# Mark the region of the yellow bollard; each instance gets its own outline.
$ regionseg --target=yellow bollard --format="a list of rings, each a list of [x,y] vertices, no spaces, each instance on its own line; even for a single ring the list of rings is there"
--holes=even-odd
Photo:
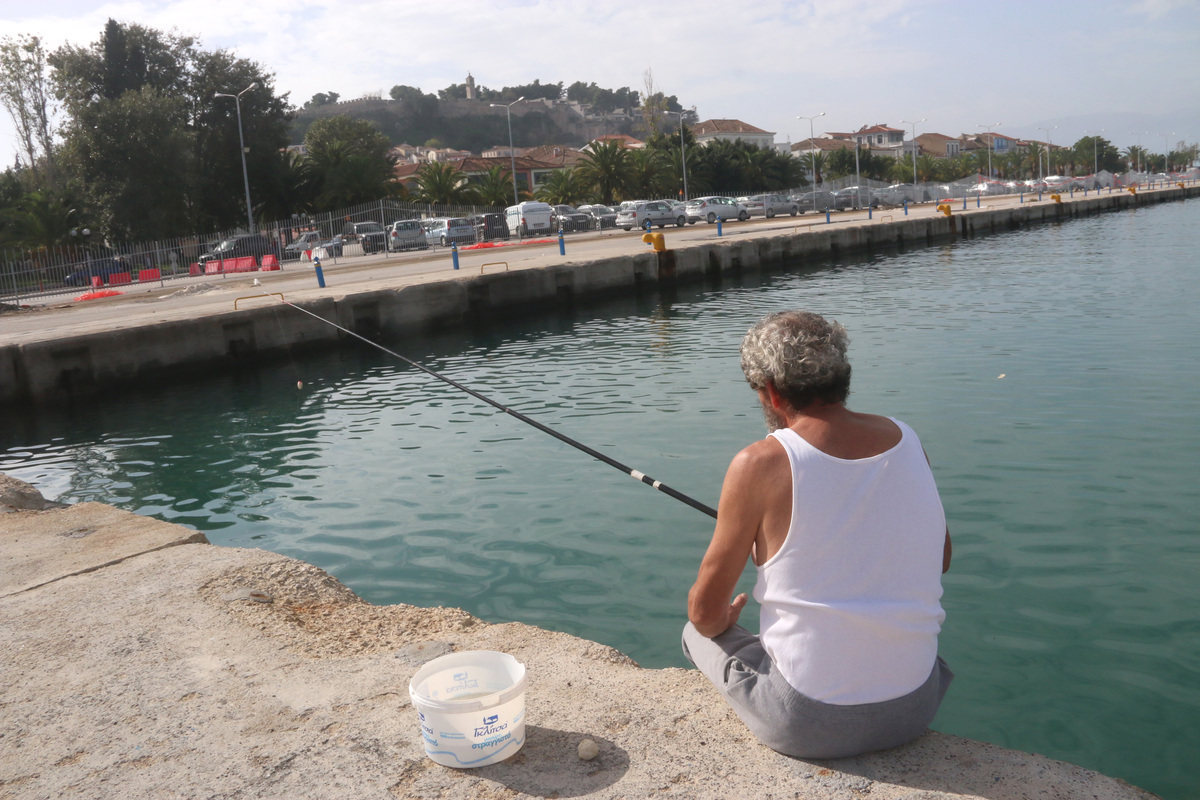
[[[936,208],[936,210],[942,212],[947,217],[951,216],[951,208],[949,204],[939,204]]]
[[[1183,182],[1178,182],[1177,184],[1179,188],[1183,189],[1185,186]]]
[[[1135,195],[1137,194],[1136,187],[1129,187],[1128,190],[1129,193]]]
[[[665,236],[661,233],[644,233],[641,240],[645,243],[651,244],[655,251],[665,251]]]
[[[1051,194],[1051,199],[1055,202],[1061,204],[1062,200],[1061,199],[1061,195],[1057,193],[1053,193],[1055,194]]]

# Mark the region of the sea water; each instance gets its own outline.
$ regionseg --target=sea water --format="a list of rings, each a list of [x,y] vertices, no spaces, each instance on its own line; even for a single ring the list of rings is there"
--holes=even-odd
[[[826,263],[805,263],[667,294],[646,294],[388,346],[707,504],[716,506],[723,472],[733,454],[765,432],[756,400],[739,373],[737,346],[745,329],[766,311],[800,306],[837,318],[849,328],[854,372],[852,408],[902,418],[916,428],[933,463],[954,540],[954,563],[946,576],[941,651],[958,675],[934,726],[939,730],[1067,760],[1179,799],[1200,795],[1192,760],[1200,748],[1200,501],[1197,250],[1200,246],[1200,202],[1195,199],[915,250]],[[369,347],[354,348],[227,378],[137,394],[121,392],[77,408],[5,420],[0,467],[63,502],[95,500],[198,528],[217,544],[271,549],[321,566],[372,602],[459,606],[490,621],[517,620],[611,644],[649,667],[685,665],[678,643],[689,588],[713,528],[711,518]],[[753,603],[742,620],[756,626]]]

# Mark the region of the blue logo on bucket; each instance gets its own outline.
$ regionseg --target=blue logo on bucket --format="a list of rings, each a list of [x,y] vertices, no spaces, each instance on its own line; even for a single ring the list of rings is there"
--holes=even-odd
[[[458,681],[465,681],[468,677],[468,672],[462,672],[453,674],[453,680]]]
[[[498,719],[498,715],[493,715],[484,718],[483,723],[485,725],[490,725],[495,723]]]

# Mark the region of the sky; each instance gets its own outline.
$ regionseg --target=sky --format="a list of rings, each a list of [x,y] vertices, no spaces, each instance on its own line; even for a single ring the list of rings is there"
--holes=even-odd
[[[1121,148],[1138,143],[1153,153],[1200,136],[1200,0],[955,0],[741,0],[632,3],[564,0],[456,0],[452,3],[383,0],[0,0],[0,35],[37,34],[47,49],[97,42],[107,18],[197,37],[206,50],[224,49],[260,64],[297,107],[318,92],[336,92],[344,99],[387,92],[400,83],[431,93],[473,75],[477,83],[494,89],[533,82],[594,82],[602,87],[644,89],[648,69],[657,89],[696,109],[700,119],[738,119],[774,133],[778,143],[807,139],[812,115],[814,131],[850,131],[877,124],[954,136],[991,130],[1011,136],[1069,145],[1085,135],[1100,134]],[[11,165],[18,147],[10,117],[0,112],[0,159]]]

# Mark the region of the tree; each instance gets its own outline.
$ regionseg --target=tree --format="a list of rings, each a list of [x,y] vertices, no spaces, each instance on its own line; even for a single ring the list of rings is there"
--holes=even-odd
[[[630,175],[629,151],[620,140],[611,140],[601,143],[594,143],[590,152],[586,154],[577,167],[580,179],[592,188],[603,204],[612,205],[617,197],[622,195]]]
[[[390,152],[391,144],[369,121],[339,115],[320,118],[310,126],[305,138],[306,161],[316,209],[321,210],[374,201],[389,194],[393,187],[395,160]]]
[[[471,180],[471,187],[478,202],[483,205],[498,207],[506,207],[512,200],[513,184],[510,170],[505,165],[495,164],[482,176]]]
[[[322,106],[336,104],[341,95],[335,92],[328,92],[326,93],[316,93],[310,100],[305,103],[305,108]]]
[[[473,198],[473,191],[468,187],[466,177],[450,162],[429,162],[418,170],[416,198],[422,202],[440,205],[450,205],[469,204]]]
[[[71,231],[78,225],[78,215],[76,209],[62,199],[41,190],[34,190],[17,199],[13,205],[2,212],[4,239],[6,243],[33,250],[45,250],[69,243]]]
[[[669,165],[661,152],[650,148],[631,150],[628,157],[628,174],[625,181],[624,194],[630,198],[650,198],[674,194],[675,177]]]
[[[828,160],[825,154],[820,151],[810,151],[801,156],[798,161],[802,169],[813,176],[813,182],[818,185],[823,183],[822,172],[828,169]]]
[[[256,64],[223,51],[204,51],[193,38],[164,33],[135,24],[124,25],[109,19],[99,40],[87,47],[63,46],[49,56],[55,93],[69,117],[64,129],[63,175],[79,194],[101,233],[110,238],[158,238],[232,227],[245,217],[237,105],[230,98],[215,98],[214,93],[241,94],[241,125],[253,198],[277,205],[280,198],[268,196],[257,188],[282,186],[277,171],[286,168],[278,153],[288,142],[290,114],[286,95],[275,96],[271,77]]]
[[[552,204],[565,204],[576,205],[586,198],[588,193],[588,187],[580,178],[574,169],[566,168],[554,170],[535,192],[536,199]]]
[[[54,131],[50,121],[52,113],[46,57],[39,38],[35,36],[22,35],[0,39],[0,101],[12,117],[25,159],[25,165],[30,172],[35,186],[53,189],[55,182],[55,172],[53,139]]]

